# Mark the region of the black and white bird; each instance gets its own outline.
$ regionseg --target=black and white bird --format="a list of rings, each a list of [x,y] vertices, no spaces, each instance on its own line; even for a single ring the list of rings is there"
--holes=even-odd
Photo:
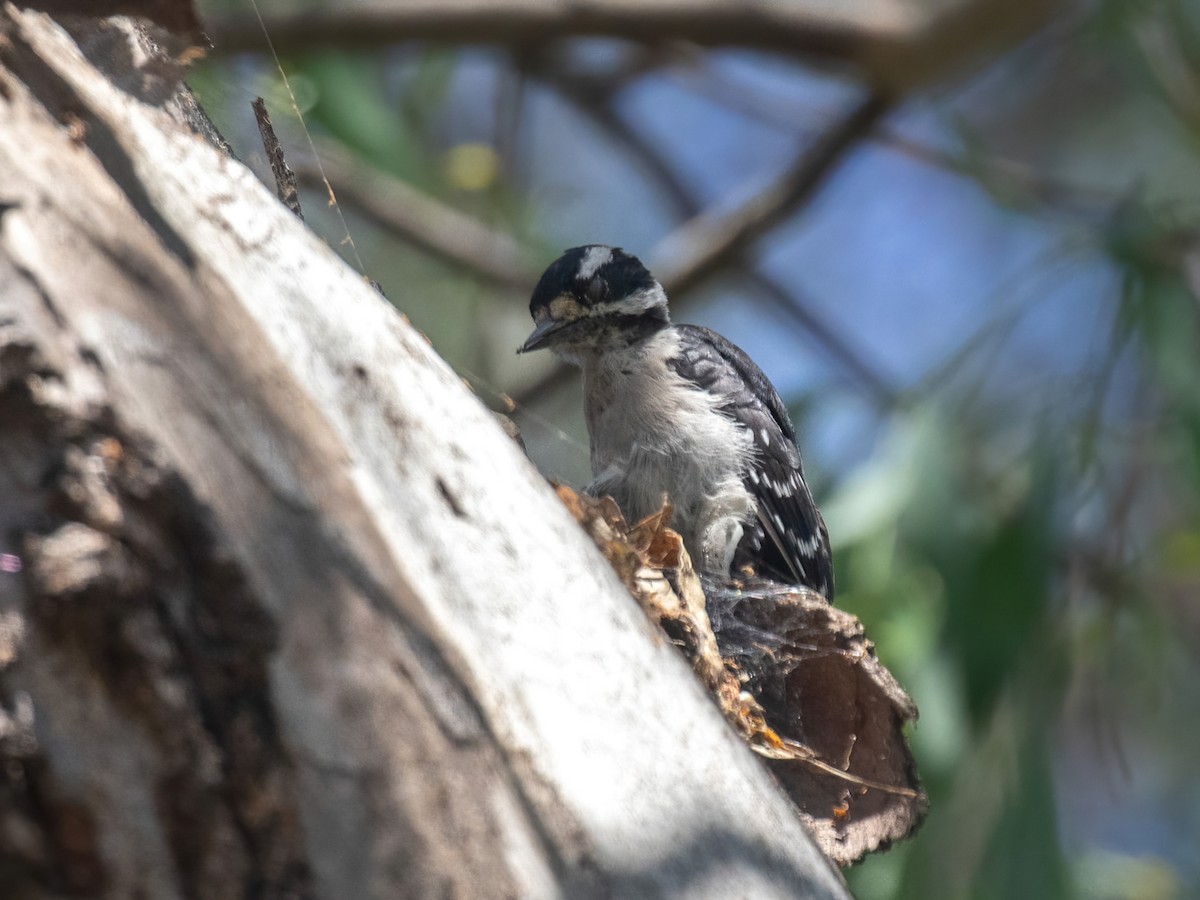
[[[637,258],[611,246],[589,245],[570,249],[547,268],[532,295],[530,307],[536,328],[518,352],[547,348],[582,369],[593,480],[585,490],[593,495],[611,495],[631,522],[660,509],[665,494],[674,507],[673,524],[700,570],[721,577],[751,571],[775,580],[808,586],[831,600],[835,591],[827,530],[804,478],[795,433],[781,398],[761,370],[743,351],[705,327],[671,324],[664,289]]]

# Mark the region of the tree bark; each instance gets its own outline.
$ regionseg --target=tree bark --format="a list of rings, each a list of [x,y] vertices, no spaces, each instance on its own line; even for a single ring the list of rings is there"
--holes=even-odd
[[[243,168],[195,131],[172,65],[123,19],[56,19],[9,4],[0,9],[0,428],[0,895],[16,897],[846,897],[844,886],[759,763],[725,724],[672,647],[651,629],[603,559],[514,444],[415,330]]]

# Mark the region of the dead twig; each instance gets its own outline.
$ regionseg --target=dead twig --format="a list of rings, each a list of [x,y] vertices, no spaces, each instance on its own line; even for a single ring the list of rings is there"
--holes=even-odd
[[[286,161],[282,147],[274,130],[263,98],[257,97],[251,104],[253,109],[264,147],[274,178],[278,198],[303,222],[303,217],[297,189],[296,176]]]

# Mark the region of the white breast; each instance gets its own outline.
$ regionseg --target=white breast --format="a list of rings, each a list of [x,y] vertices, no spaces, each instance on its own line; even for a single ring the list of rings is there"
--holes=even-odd
[[[673,331],[668,328],[636,346],[584,361],[585,410],[591,442],[592,493],[612,495],[631,523],[659,509],[665,493],[675,507],[673,525],[681,534],[696,563],[707,571],[727,571],[743,527],[754,515],[754,503],[741,478],[752,456],[752,442],[730,419],[716,410],[721,398],[710,398],[683,380],[665,362],[679,352]]]

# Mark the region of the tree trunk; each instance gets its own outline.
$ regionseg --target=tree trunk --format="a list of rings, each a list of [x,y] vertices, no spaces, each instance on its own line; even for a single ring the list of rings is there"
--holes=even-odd
[[[139,31],[120,18],[63,20],[10,5],[0,12],[0,553],[0,895],[151,897],[845,897],[844,887],[759,763],[731,732],[672,647],[653,631],[593,546],[510,439],[408,323],[244,169],[185,124],[188,97]]]

